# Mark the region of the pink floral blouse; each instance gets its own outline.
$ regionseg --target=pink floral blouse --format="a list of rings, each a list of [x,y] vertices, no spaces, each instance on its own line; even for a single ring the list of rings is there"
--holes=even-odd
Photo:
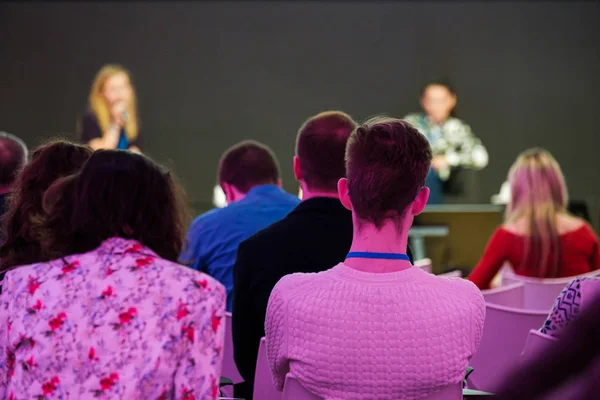
[[[153,252],[134,241],[112,237],[94,251],[49,262],[20,267],[6,274],[0,299],[0,399],[141,399],[145,400],[166,399],[196,400],[217,398],[224,335],[225,289],[221,284],[206,275],[160,258]]]

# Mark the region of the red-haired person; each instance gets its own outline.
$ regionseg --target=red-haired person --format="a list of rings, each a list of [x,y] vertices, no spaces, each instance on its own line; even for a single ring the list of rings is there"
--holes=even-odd
[[[278,281],[270,296],[265,324],[268,362],[277,388],[282,389],[287,371],[291,372],[307,390],[322,398],[365,399],[409,399],[424,398],[449,385],[462,382],[468,362],[477,349],[482,334],[485,306],[481,292],[472,283],[462,279],[437,277],[412,266],[406,253],[409,229],[415,216],[425,208],[430,190],[423,186],[431,164],[432,150],[426,138],[405,121],[388,118],[375,118],[358,127],[349,138],[346,150],[346,178],[339,179],[338,192],[341,203],[352,213],[353,227],[352,245],[344,261],[324,272],[291,274]]]
[[[44,194],[44,207],[47,215],[41,228],[42,249],[51,261],[15,267],[5,275],[0,303],[0,398],[59,398],[68,395],[73,398],[172,399],[217,399],[224,335],[225,288],[208,276],[175,263],[184,241],[184,201],[172,175],[142,155],[124,151],[100,150],[94,152],[79,172],[56,181]]]
[[[597,237],[591,227],[583,220],[569,214],[566,209],[568,201],[567,187],[560,167],[551,154],[542,149],[535,148],[526,151],[519,156],[509,171],[508,180],[510,187],[511,198],[506,210],[505,223],[495,231],[488,244],[480,261],[468,278],[482,289],[488,288],[494,277],[505,263],[509,262],[516,273],[525,276],[543,278],[567,277],[584,274],[600,268],[600,245]]]

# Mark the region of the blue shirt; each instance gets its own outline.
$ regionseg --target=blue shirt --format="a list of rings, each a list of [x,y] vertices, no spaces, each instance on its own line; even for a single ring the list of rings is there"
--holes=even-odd
[[[124,128],[122,128],[120,132],[120,136],[119,141],[117,147],[117,149],[128,150],[129,148],[129,141]]]
[[[239,244],[256,233],[283,218],[298,205],[300,201],[297,197],[287,193],[276,185],[261,185],[251,189],[243,199],[233,203],[224,208],[214,209],[196,218],[193,223],[188,233],[188,247],[181,254],[180,261],[199,271],[207,273],[223,284],[227,290],[227,312],[232,310],[233,269]]]

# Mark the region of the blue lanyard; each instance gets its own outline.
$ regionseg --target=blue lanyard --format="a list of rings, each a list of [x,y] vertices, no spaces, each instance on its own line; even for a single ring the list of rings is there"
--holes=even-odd
[[[408,255],[400,253],[390,253],[368,252],[351,252],[347,254],[346,258],[355,258],[378,259],[382,259],[401,260],[410,261]]]

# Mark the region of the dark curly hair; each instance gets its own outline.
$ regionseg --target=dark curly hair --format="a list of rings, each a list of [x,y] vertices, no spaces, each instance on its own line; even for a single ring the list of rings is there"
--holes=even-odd
[[[5,271],[17,265],[25,265],[43,260],[39,239],[39,228],[44,215],[42,204],[43,194],[58,178],[76,173],[91,155],[92,151],[90,147],[59,139],[47,143],[37,148],[32,154],[31,160],[24,168],[18,176],[13,190],[7,211],[2,219],[2,227],[5,236],[5,240],[0,248],[0,270]]]
[[[48,259],[54,259],[73,254],[85,253],[98,247],[105,240],[114,236],[135,240],[148,247],[164,259],[176,261],[184,243],[185,227],[189,216],[185,201],[183,189],[176,183],[172,174],[144,155],[118,150],[97,150],[78,173],[59,180],[47,191],[44,200],[44,207],[48,216],[43,225],[42,246]]]

